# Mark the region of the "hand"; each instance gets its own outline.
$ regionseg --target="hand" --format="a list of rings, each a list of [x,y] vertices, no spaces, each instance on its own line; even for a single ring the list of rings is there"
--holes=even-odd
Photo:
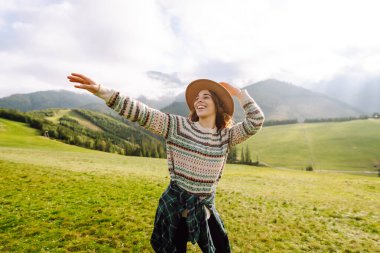
[[[101,85],[97,84],[89,78],[83,75],[76,73],[71,73],[71,75],[66,77],[68,78],[70,82],[75,82],[81,84],[79,85],[74,85],[75,88],[85,89],[91,92],[91,93],[95,93],[99,90],[100,86]]]
[[[231,85],[225,82],[220,82],[221,85],[226,89],[227,89],[232,96],[236,96],[242,91],[238,88],[234,87]]]

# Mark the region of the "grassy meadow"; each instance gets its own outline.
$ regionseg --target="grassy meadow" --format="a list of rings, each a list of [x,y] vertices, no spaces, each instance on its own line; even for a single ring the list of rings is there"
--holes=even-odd
[[[158,199],[169,183],[166,160],[140,157],[130,157],[90,150],[64,144],[38,135],[36,131],[16,122],[0,119],[0,252],[153,252],[149,242]],[[285,170],[237,165],[227,165],[218,188],[216,205],[228,232],[233,252],[380,252],[380,181],[378,177],[372,177],[335,173],[320,173],[291,170]],[[259,142],[260,138],[276,138],[271,129],[267,128],[254,138],[260,152],[260,159],[266,160],[270,158],[264,142]],[[198,246],[189,244],[189,252],[200,252]],[[289,166],[293,160],[289,157],[283,161]],[[277,156],[282,152],[275,149]],[[360,143],[354,142],[358,148]]]
[[[320,123],[306,124],[295,124],[278,126],[264,127],[259,134],[248,140],[239,146],[239,148],[250,146],[253,160],[255,161],[258,155],[259,160],[274,167],[282,167],[294,169],[304,169],[308,166],[312,166],[315,171],[328,170],[343,171],[358,174],[377,176],[380,169],[380,120],[370,119],[366,120],[358,120],[343,122]]]

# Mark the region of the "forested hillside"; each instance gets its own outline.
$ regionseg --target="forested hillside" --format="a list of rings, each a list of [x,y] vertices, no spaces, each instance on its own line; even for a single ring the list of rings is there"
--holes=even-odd
[[[50,109],[27,112],[21,112],[16,110],[4,109],[0,109],[0,117],[27,123],[32,127],[40,130],[41,134],[49,138],[57,139],[66,143],[92,149],[124,155],[128,155],[160,158],[165,157],[165,146],[163,140],[132,124],[128,125],[122,121],[111,116],[88,110],[78,109]]]

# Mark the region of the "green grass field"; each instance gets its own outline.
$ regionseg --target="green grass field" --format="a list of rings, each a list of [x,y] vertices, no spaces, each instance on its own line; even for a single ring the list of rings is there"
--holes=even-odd
[[[130,157],[83,149],[39,136],[36,131],[16,122],[0,119],[0,252],[152,252],[149,241],[158,199],[169,183],[166,161],[161,159]],[[218,188],[216,206],[227,228],[233,252],[380,252],[380,178],[345,174],[280,170],[238,165],[227,165]],[[189,252],[200,252],[199,247],[189,244]],[[270,131],[264,129],[263,136]]]
[[[352,173],[358,173],[377,176],[380,166],[380,120],[368,119],[370,120],[360,120],[336,123],[297,124],[267,127],[263,128],[260,133],[239,146],[239,148],[243,147],[250,146],[253,160],[258,156],[260,161],[268,164],[274,167],[282,167],[296,169],[304,169],[310,165],[316,170],[325,170],[352,171]]]

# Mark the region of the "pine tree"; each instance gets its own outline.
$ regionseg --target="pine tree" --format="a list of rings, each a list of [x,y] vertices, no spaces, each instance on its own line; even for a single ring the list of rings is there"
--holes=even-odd
[[[232,155],[234,162],[237,162],[237,148],[235,147],[233,147],[232,152],[233,150],[233,155]]]
[[[235,146],[231,148],[229,153],[228,154],[227,161],[231,163],[236,163],[237,161],[237,150]]]
[[[252,161],[250,151],[249,146],[246,147],[245,158],[245,163],[248,164],[252,163]]]
[[[241,151],[240,163],[245,163],[245,158],[244,149],[242,146]]]
[[[153,158],[158,158],[159,157],[158,153],[157,146],[153,146],[151,154]]]

